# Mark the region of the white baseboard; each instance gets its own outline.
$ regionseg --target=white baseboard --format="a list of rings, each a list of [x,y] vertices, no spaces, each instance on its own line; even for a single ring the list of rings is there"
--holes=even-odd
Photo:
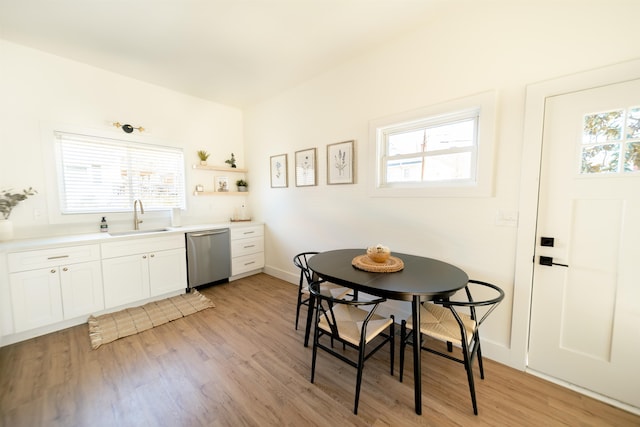
[[[553,377],[526,367],[525,372],[550,382],[572,390],[615,407],[627,411],[636,415],[640,415],[640,408],[624,403],[603,395],[596,393],[592,391]]]

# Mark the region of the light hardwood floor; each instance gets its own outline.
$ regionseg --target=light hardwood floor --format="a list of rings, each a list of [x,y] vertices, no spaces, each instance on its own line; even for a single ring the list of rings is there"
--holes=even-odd
[[[498,426],[640,426],[640,417],[486,359],[484,382],[477,378],[478,416],[473,415],[463,366],[424,352],[423,359],[423,416],[416,415],[413,406],[413,382],[410,374],[402,384],[388,373],[388,351],[382,350],[366,362],[358,416],[352,414],[355,380],[353,368],[323,352],[319,352],[315,385],[309,382],[311,349],[302,347],[303,330],[294,331],[296,287],[263,273],[245,279],[200,290],[215,302],[216,307],[91,350],[86,324],[6,347],[0,349],[0,425],[5,426],[304,426],[447,426],[451,425]],[[409,356],[405,369],[411,372],[411,361]]]

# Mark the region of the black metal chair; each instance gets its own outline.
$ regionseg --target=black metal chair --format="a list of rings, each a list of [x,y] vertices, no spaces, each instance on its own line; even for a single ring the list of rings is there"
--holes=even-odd
[[[504,291],[495,285],[475,280],[470,280],[465,287],[466,301],[437,300],[432,303],[422,303],[420,310],[420,341],[421,349],[463,364],[466,370],[474,414],[478,413],[472,368],[473,360],[477,356],[481,379],[484,379],[484,374],[480,342],[479,327],[504,298]],[[411,339],[412,335],[412,316],[401,322],[400,363],[400,381],[402,381],[404,364],[404,352],[407,344],[414,345]],[[447,343],[447,352],[453,352],[453,344],[460,346],[462,353],[462,359],[426,346],[424,336],[428,336]],[[470,287],[487,288],[497,295],[492,298],[479,301],[473,299]],[[476,307],[486,307],[481,319],[477,317]],[[468,308],[468,313],[463,311]]]
[[[309,284],[309,289],[315,298],[316,305],[311,378],[311,383],[314,383],[317,350],[322,349],[357,369],[357,373],[354,408],[354,414],[357,414],[364,363],[367,359],[390,342],[390,372],[393,376],[394,364],[394,343],[395,339],[394,324],[394,317],[386,318],[375,313],[379,304],[386,300],[382,298],[358,300],[357,294],[351,299],[335,298],[321,288],[326,282],[316,281]],[[343,349],[347,346],[357,350],[357,360],[347,357],[345,351],[333,350],[333,340],[343,343]],[[331,346],[324,345],[320,340],[327,335],[331,340]],[[375,347],[369,349],[375,339]]]
[[[304,305],[308,307],[309,310],[314,308],[309,307],[310,295],[308,287],[313,280],[313,273],[308,266],[308,259],[319,252],[304,252],[296,255],[293,259],[294,265],[300,269],[299,286],[298,290],[296,314],[295,327],[296,331],[298,329],[300,310],[301,306]],[[341,287],[337,285],[327,283],[323,290],[330,293],[332,297],[340,298],[346,295],[350,290],[349,288]]]

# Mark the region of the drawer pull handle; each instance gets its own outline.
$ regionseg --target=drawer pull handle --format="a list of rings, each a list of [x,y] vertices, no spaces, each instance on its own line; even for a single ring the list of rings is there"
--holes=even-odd
[[[52,260],[56,259],[67,258],[70,256],[68,255],[59,255],[61,256],[56,256],[48,257],[48,260]]]
[[[242,234],[248,235],[246,234],[252,234],[256,232],[254,231],[247,231]]]
[[[68,270],[67,266],[66,268],[65,266],[63,269],[64,272],[67,272]]]
[[[148,257],[145,255],[143,255],[142,258],[145,259]]]
[[[50,272],[52,273],[56,273],[56,270],[55,269],[51,269]]]
[[[255,247],[255,245],[247,245],[243,247],[246,248],[244,249],[251,248]]]
[[[243,265],[247,266],[253,264],[255,264],[255,261],[253,261],[251,262],[246,263]]]
[[[153,258],[153,257],[156,255],[152,254],[149,256]]]

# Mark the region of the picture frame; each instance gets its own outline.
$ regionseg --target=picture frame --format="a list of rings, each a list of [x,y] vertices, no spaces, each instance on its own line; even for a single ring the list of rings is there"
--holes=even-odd
[[[296,185],[297,187],[308,186],[313,186],[317,185],[316,162],[316,148],[312,148],[304,150],[295,151],[295,171]]]
[[[327,145],[327,184],[331,185],[340,184],[353,184],[355,181],[355,141],[351,140]]]
[[[214,191],[217,192],[228,192],[229,190],[229,181],[228,177],[224,176],[219,176],[215,178],[215,184]]]
[[[288,175],[287,154],[282,154],[278,155],[270,156],[270,170],[271,188],[284,188],[288,187]]]

